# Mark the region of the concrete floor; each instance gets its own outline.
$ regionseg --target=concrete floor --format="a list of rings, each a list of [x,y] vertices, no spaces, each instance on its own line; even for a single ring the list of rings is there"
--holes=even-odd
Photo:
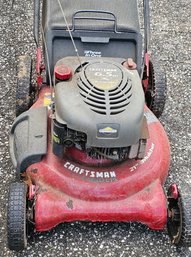
[[[35,47],[33,42],[32,29],[32,21],[33,15],[31,2],[18,0],[12,5],[12,0],[1,0],[0,5],[0,90],[0,179],[0,249],[2,257],[23,256],[35,257],[38,256],[94,257],[98,256],[103,257],[140,257],[164,257],[168,256],[179,257],[187,257],[191,256],[191,249],[187,248],[177,248],[171,245],[166,230],[162,232],[151,231],[143,225],[135,223],[126,224],[124,223],[84,223],[78,222],[70,224],[62,224],[49,232],[45,233],[34,234],[29,240],[28,246],[26,250],[20,253],[15,253],[8,250],[6,246],[6,206],[8,186],[14,179],[14,171],[11,165],[8,150],[8,136],[11,125],[14,119],[14,99],[16,79],[16,67],[17,57],[22,54],[29,54],[34,58]],[[161,121],[165,128],[171,144],[172,158],[170,173],[167,181],[167,185],[174,181],[181,185],[185,180],[191,184],[191,146],[191,46],[191,15],[190,0],[177,0],[173,1],[163,0],[153,0],[151,6],[151,51],[154,58],[159,59],[166,71],[168,83],[168,92],[165,110],[161,118]]]

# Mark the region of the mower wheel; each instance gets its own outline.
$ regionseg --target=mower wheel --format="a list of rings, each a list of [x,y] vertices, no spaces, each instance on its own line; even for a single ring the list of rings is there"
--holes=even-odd
[[[168,233],[173,244],[177,245],[178,246],[187,246],[187,247],[191,246],[191,202],[190,198],[191,194],[191,188],[186,184],[183,188],[183,190],[178,190],[178,197],[179,198],[175,199],[171,196],[171,188],[169,188],[167,196],[168,198],[168,210],[167,227]]]
[[[29,109],[32,104],[31,94],[32,90],[31,83],[32,63],[32,61],[30,57],[28,56],[21,56],[19,57],[18,68],[17,78],[16,97],[16,116],[20,115],[20,114]]]
[[[26,211],[26,202],[27,186],[25,183],[21,183],[17,182],[10,185],[8,201],[7,216],[7,227],[8,245],[9,249],[17,251],[23,250],[26,247],[27,243],[27,232]]]
[[[150,60],[149,62],[149,76],[148,87],[145,93],[145,97],[146,103],[148,107],[155,115],[158,119],[160,117],[163,111],[165,105],[166,97],[166,76],[164,71],[156,64],[153,64]]]

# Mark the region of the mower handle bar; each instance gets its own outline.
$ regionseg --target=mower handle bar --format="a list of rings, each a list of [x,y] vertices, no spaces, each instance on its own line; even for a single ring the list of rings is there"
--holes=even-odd
[[[91,10],[87,11],[79,11],[74,14],[72,18],[73,22],[73,26],[72,30],[76,29],[75,28],[75,20],[83,19],[90,20],[88,19],[98,20],[109,21],[114,22],[114,30],[116,33],[120,33],[118,32],[117,31],[117,21],[116,17],[113,13],[104,11],[100,11]],[[147,53],[148,51],[149,46],[150,30],[150,21],[149,16],[150,18],[149,11],[149,0],[143,0],[144,23],[144,53]],[[38,48],[39,44],[39,30],[40,24],[39,26],[40,20],[40,0],[34,0],[34,25],[33,29],[35,42]],[[83,13],[87,12],[107,14],[111,15],[111,18],[93,17],[76,17],[77,14],[84,12]]]
[[[149,4],[149,0],[143,0],[143,4],[144,16],[144,53],[147,53],[149,48],[150,34],[150,15]]]
[[[109,21],[113,22],[114,26],[114,32],[117,33],[118,33],[117,30],[117,20],[115,15],[111,12],[95,10],[80,10],[76,12],[75,12],[72,17],[72,30],[73,32],[76,28],[76,21],[79,20],[86,20]],[[83,13],[88,14],[86,13],[99,14],[104,14],[112,16],[110,17],[112,18],[95,17],[91,16],[93,17],[84,16],[86,17],[77,17],[77,15],[81,14],[85,14]]]
[[[39,47],[39,30],[40,24],[39,26],[40,20],[40,0],[34,0],[34,17],[33,30],[34,38],[37,48]]]

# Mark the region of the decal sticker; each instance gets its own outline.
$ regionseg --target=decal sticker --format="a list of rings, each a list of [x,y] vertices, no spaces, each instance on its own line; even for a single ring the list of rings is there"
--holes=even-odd
[[[111,90],[117,87],[121,82],[122,78],[122,74],[120,69],[114,65],[112,64],[100,62],[101,63],[95,63],[87,66],[86,70],[85,71],[86,75],[88,78],[90,83],[91,83],[97,88],[103,90]]]
[[[118,133],[120,128],[119,124],[113,124],[99,123],[101,124],[97,124],[97,137],[100,138],[116,138],[118,137]]]
[[[97,182],[112,182],[117,180],[116,172],[114,171],[95,171],[81,168],[81,167],[76,166],[68,161],[64,164],[64,166],[67,170],[77,174],[81,176],[85,179],[92,180],[90,181]]]
[[[56,135],[54,131],[53,136],[52,138],[55,143],[60,144],[61,143],[59,138],[57,134]]]
[[[152,143],[150,149],[148,151],[146,156],[141,160],[134,165],[135,166],[130,167],[129,171],[132,172],[136,170],[138,166],[142,165],[143,164],[149,159],[153,152],[155,147],[154,143]]]
[[[51,103],[51,93],[45,93],[44,96],[44,106],[49,106]]]
[[[99,133],[104,134],[113,134],[117,133],[117,130],[110,127],[106,127],[102,129],[99,129]]]
[[[88,50],[85,50],[84,53],[85,57],[101,57],[102,55],[102,53],[100,52]]]

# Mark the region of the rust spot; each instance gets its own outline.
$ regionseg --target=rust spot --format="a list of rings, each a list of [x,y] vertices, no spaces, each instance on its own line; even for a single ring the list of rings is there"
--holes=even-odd
[[[66,202],[66,206],[70,209],[73,209],[73,201],[72,200],[68,200],[70,201]]]
[[[32,185],[32,181],[30,176],[26,173],[22,173],[21,175],[23,178],[24,184],[25,182],[28,186]]]
[[[148,186],[146,189],[145,187],[145,191],[149,193],[150,191],[151,193],[151,190]]]
[[[124,67],[129,70],[135,70],[137,67],[136,63],[134,62],[132,58],[128,58],[123,64]]]
[[[38,169],[31,169],[31,173],[32,173],[36,174],[38,171]]]
[[[45,188],[41,186],[38,186],[38,191],[37,189],[38,193],[38,194],[49,191]]]

